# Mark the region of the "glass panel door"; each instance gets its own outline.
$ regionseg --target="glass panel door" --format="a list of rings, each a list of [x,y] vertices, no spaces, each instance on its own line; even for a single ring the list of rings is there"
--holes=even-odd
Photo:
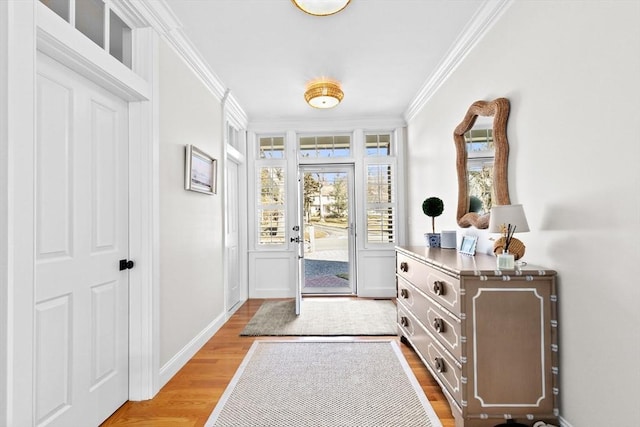
[[[355,267],[353,260],[355,220],[353,213],[353,165],[315,165],[313,166],[300,166],[302,182],[300,206],[302,214],[302,225],[301,236],[304,240],[303,270],[304,278],[302,285],[302,294],[356,294]]]

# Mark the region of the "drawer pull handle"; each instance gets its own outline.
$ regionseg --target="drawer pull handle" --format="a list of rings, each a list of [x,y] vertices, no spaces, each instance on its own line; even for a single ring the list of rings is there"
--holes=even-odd
[[[433,326],[435,330],[439,333],[443,333],[444,332],[445,324],[443,319],[441,318],[435,318],[433,322]]]
[[[400,294],[401,298],[407,299],[409,297],[409,293],[408,290],[403,288],[402,290],[401,288]]]
[[[400,320],[401,325],[404,327],[408,327],[409,323],[409,321],[407,317],[406,316],[402,316]]]
[[[401,262],[400,265],[400,270],[405,273],[408,272],[409,266],[407,262]]]
[[[436,357],[434,360],[435,364],[435,368],[437,372],[442,373],[446,371],[446,369],[445,362],[443,358]]]
[[[444,295],[445,291],[445,289],[444,282],[436,280],[433,284],[433,290],[436,295]]]

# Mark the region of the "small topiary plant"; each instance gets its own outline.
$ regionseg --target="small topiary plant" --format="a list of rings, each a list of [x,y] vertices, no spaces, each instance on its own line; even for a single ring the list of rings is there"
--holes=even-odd
[[[434,234],[435,232],[435,217],[440,216],[444,210],[444,206],[443,202],[440,198],[436,197],[430,197],[425,199],[422,205],[422,207],[424,214],[432,218],[432,228]]]

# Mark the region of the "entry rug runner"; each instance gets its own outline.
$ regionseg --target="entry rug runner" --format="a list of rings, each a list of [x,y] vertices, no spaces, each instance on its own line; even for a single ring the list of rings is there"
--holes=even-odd
[[[332,427],[336,426],[363,427],[388,426],[401,427],[443,427],[440,422],[395,341],[335,341],[331,342],[309,341],[255,341],[241,365],[206,423],[206,427]]]
[[[384,336],[396,335],[397,331],[396,322],[396,307],[394,303],[388,300],[318,298],[303,299],[300,316],[295,315],[295,304],[294,300],[278,301],[265,301],[241,333],[242,336]]]

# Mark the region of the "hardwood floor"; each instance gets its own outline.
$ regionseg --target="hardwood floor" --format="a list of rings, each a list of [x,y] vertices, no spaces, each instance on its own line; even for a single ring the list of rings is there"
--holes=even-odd
[[[164,386],[154,399],[140,402],[127,402],[101,426],[172,427],[203,426],[248,351],[254,340],[284,339],[281,337],[241,337],[239,334],[258,309],[264,300],[248,300],[184,367]],[[455,423],[447,401],[437,384],[414,352],[404,344],[400,344],[404,355],[444,427],[454,427]],[[310,338],[300,337],[286,337],[285,339],[305,340]],[[372,337],[353,337],[357,339],[369,339]]]

